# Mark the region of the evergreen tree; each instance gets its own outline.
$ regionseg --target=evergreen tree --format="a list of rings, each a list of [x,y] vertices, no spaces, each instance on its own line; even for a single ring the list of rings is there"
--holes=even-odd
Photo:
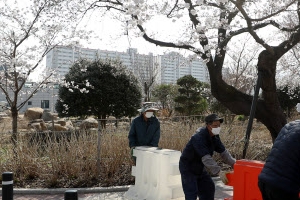
[[[75,63],[65,77],[65,85],[59,89],[59,99],[56,104],[56,109],[60,116],[75,116],[84,117],[89,115],[93,115],[100,119],[106,119],[107,116],[113,116],[117,118],[125,116],[131,117],[136,115],[141,102],[141,91],[138,85],[138,81],[132,73],[126,71],[126,67],[122,65],[122,63],[116,60],[100,60],[90,61],[82,59]]]
[[[296,107],[297,103],[300,103],[300,86],[296,86],[292,87],[288,85],[285,85],[278,88],[277,89],[277,93],[281,108],[285,110],[287,117],[290,117],[292,110]]]
[[[187,75],[177,80],[177,84],[180,86],[178,90],[180,94],[178,95],[180,96],[175,97],[175,102],[179,104],[175,107],[175,110],[184,115],[199,115],[203,113],[207,108],[207,103],[206,99],[201,96],[204,90],[203,86],[206,85],[198,80],[191,75]]]
[[[155,86],[152,92],[153,100],[159,102],[162,108],[162,111],[164,115],[170,117],[173,112],[175,105],[174,97],[178,96],[178,87],[180,87],[176,84],[162,84],[160,85]]]

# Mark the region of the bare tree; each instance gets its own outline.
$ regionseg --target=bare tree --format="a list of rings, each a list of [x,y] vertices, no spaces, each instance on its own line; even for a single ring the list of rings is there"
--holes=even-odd
[[[228,84],[234,87],[244,93],[249,95],[254,93],[254,89],[256,82],[256,78],[257,70],[256,68],[257,58],[259,50],[259,46],[257,43],[253,43],[250,39],[254,39],[249,35],[245,35],[247,36],[242,40],[234,43],[230,45],[231,51],[227,53],[227,58],[223,67],[223,73],[224,81]]]
[[[155,68],[156,64],[154,60],[152,54],[151,56],[145,55],[135,54],[129,51],[130,55],[130,59],[131,65],[133,68],[133,72],[139,81],[142,87],[144,95],[143,99],[145,103],[146,102],[150,101],[151,95],[151,91],[155,82],[156,74]]]
[[[299,84],[300,70],[300,46],[299,44],[292,49],[288,52],[279,60],[279,71],[282,73],[277,74],[277,80],[279,80],[277,85],[281,86],[288,85],[292,86],[292,87]]]
[[[27,95],[25,99],[21,99],[20,97],[24,91],[24,86],[31,74],[40,67],[43,60],[47,53],[58,44],[62,44],[72,38],[76,36],[76,21],[79,21],[80,17],[71,13],[66,13],[67,4],[62,1],[42,0],[32,1],[24,3],[23,1],[0,1],[0,41],[0,67],[3,67],[0,71],[0,91],[5,97],[10,107],[12,118],[12,129],[13,133],[12,138],[16,142],[18,125],[17,120],[19,111],[37,91],[50,82],[59,81],[53,79],[55,72],[51,71],[40,75],[39,80],[32,84],[30,88],[26,88]],[[84,33],[82,30],[80,33]]]
[[[300,0],[274,1],[226,0],[206,1],[208,0],[176,0],[152,1],[136,0],[132,1],[110,0],[98,0],[91,3],[88,9],[93,10],[102,8],[116,13],[128,23],[132,31],[138,30],[140,35],[147,41],[159,46],[172,48],[185,49],[196,54],[205,61],[209,72],[212,92],[213,96],[235,114],[240,114],[249,115],[252,102],[252,96],[244,93],[224,81],[222,77],[222,71],[229,44],[230,40],[238,40],[240,35],[249,33],[255,41],[263,48],[259,54],[257,64],[258,71],[262,73],[262,99],[258,100],[255,117],[267,127],[271,134],[273,141],[276,137],[280,130],[287,123],[284,113],[280,106],[276,92],[276,81],[277,63],[280,58],[294,47],[300,40],[299,18],[300,16],[299,8]],[[165,19],[166,24],[170,23],[174,26],[179,26],[177,33],[165,30],[165,37],[161,33],[164,27],[160,26],[160,30],[156,26],[147,22],[158,17],[158,16]],[[259,30],[266,30],[275,34],[266,42],[267,32]],[[288,37],[284,36],[282,32],[291,32]],[[163,23],[163,20],[158,21]]]

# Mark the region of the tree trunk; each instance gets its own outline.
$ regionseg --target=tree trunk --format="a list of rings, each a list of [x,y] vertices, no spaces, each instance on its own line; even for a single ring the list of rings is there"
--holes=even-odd
[[[262,91],[262,98],[258,100],[255,114],[255,118],[261,122],[267,127],[270,132],[273,141],[273,143],[281,129],[287,122],[283,111],[280,106],[278,98],[276,92],[276,83],[275,79],[276,71],[276,66],[278,58],[274,55],[265,50],[260,53],[257,66],[258,70],[262,71],[262,83],[261,87]],[[211,79],[211,89],[213,96],[231,111],[235,114],[242,114],[248,116],[250,112],[253,97],[249,95],[243,93],[239,91],[235,88],[231,86],[224,82],[222,78],[222,64],[218,65],[218,61],[214,62],[210,61],[211,62],[207,63],[208,69]]]
[[[257,112],[256,118],[264,124],[265,124],[272,136],[273,143],[281,129],[287,122],[283,109],[281,108],[277,93],[276,92],[276,82],[275,78],[276,74],[276,68],[278,59],[276,55],[272,55],[266,50],[260,53],[258,60],[258,70],[262,71],[262,86],[261,84],[262,92],[262,96],[264,101],[263,103],[264,109],[260,112],[259,110],[255,111]]]
[[[150,101],[149,95],[149,91],[150,87],[147,83],[148,82],[144,82],[144,91],[145,97],[144,98],[144,102],[146,102]]]
[[[12,123],[12,134],[11,139],[13,146],[13,150],[15,157],[17,154],[17,150],[16,152],[17,144],[17,140],[18,128],[17,130],[18,122],[18,111],[16,107],[17,106],[13,106],[11,107]]]
[[[18,112],[16,107],[14,105],[11,109],[12,119],[12,131],[13,133],[17,133],[18,129]]]
[[[101,127],[102,129],[106,129],[106,114],[102,114],[104,115],[101,115]]]

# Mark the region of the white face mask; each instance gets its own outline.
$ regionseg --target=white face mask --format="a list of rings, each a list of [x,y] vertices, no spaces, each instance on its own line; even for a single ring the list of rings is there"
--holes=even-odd
[[[146,112],[145,114],[146,118],[151,118],[153,116],[153,112]]]
[[[299,113],[300,111],[300,103],[297,103],[296,108],[298,109],[296,109]]]
[[[212,128],[212,133],[215,135],[219,135],[221,128],[222,127],[217,127],[219,128]]]

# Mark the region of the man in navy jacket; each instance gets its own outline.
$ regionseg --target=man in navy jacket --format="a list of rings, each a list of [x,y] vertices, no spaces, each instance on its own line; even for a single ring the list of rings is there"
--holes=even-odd
[[[181,174],[182,184],[183,189],[185,196],[185,200],[196,200],[198,196],[200,200],[214,200],[215,186],[213,181],[207,170],[213,175],[220,175],[221,168],[212,157],[214,151],[221,154],[220,155],[223,161],[228,164],[232,167],[236,161],[225,148],[219,137],[220,125],[224,120],[215,114],[209,114],[205,119],[206,126],[199,128],[196,132],[191,138],[184,149],[180,158],[179,165],[179,169]]]
[[[275,140],[271,151],[266,160],[266,162],[258,178],[258,185],[262,194],[263,200],[299,200],[300,180],[300,120],[296,120],[287,124],[283,127]]]
[[[160,123],[156,116],[155,117],[154,112],[158,110],[157,108],[153,107],[151,102],[146,102],[148,103],[144,103],[143,107],[138,110],[141,112],[140,116],[136,117],[132,122],[128,137],[129,141],[129,147],[132,149],[137,146],[147,146],[158,147],[158,145],[160,137]]]

